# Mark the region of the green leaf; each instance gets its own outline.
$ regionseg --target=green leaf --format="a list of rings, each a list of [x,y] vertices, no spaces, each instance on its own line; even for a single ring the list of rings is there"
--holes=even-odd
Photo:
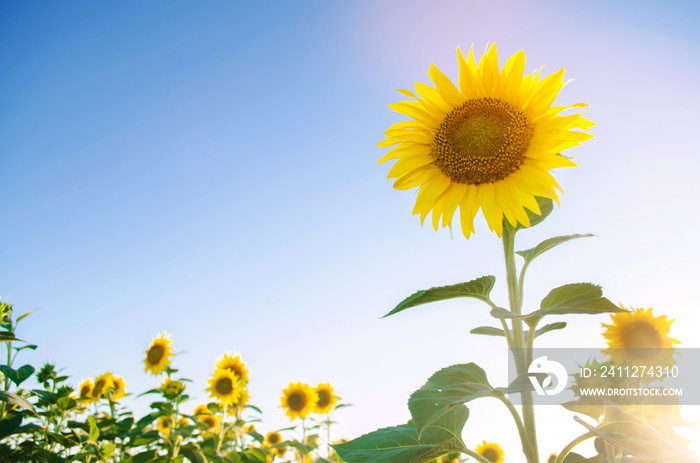
[[[99,437],[100,433],[100,432],[95,419],[91,414],[88,418],[89,420],[89,435],[88,440],[94,442],[96,442]]]
[[[32,404],[25,399],[18,395],[17,394],[5,391],[0,391],[0,401],[4,402],[30,410],[33,414],[35,411]]]
[[[0,332],[0,342],[18,341],[23,342],[23,341],[17,338],[15,338],[13,333],[9,332]]]
[[[527,317],[541,316],[555,314],[593,314],[623,312],[627,312],[627,310],[620,308],[602,296],[602,291],[601,287],[590,283],[576,283],[565,285],[554,289],[541,301],[541,309],[527,315]]]
[[[0,371],[8,378],[17,386],[18,386],[33,374],[35,370],[31,365],[25,365],[15,370],[10,367],[6,365],[0,365]]]
[[[500,336],[504,337],[505,333],[503,329],[494,327],[486,326],[482,326],[473,329],[469,332],[472,334],[484,335],[493,336]]]
[[[518,316],[514,313],[506,309],[499,307],[495,307],[497,308],[493,308],[490,312],[490,315],[495,318],[500,319],[518,318]]]
[[[24,313],[17,317],[15,324],[16,323],[17,323],[38,309],[34,309]]]
[[[20,425],[22,421],[23,417],[21,413],[11,411],[6,414],[4,418],[0,419],[0,438],[3,438],[12,434]]]
[[[100,453],[102,457],[106,458],[111,457],[113,453],[117,446],[117,444],[113,443],[108,443],[110,444],[106,444],[100,448]]]
[[[409,409],[416,426],[419,437],[425,428],[452,409],[472,400],[495,393],[494,388],[489,384],[484,370],[474,363],[454,365],[440,370],[431,376],[421,388],[412,394],[408,402]]]
[[[526,208],[525,209],[526,212],[530,221],[530,227],[534,227],[546,219],[549,214],[553,211],[553,200],[548,198],[540,197],[535,197],[536,200],[540,209],[541,214],[539,215],[533,212]],[[525,227],[518,223],[516,230],[520,230],[529,227]],[[508,223],[506,219],[504,219],[504,223]]]
[[[417,292],[405,299],[400,303],[391,311],[382,318],[384,318],[410,308],[423,304],[461,297],[470,297],[478,299],[491,304],[489,295],[495,283],[495,276],[484,276],[471,281],[448,286],[438,287],[434,287],[427,290],[422,290]]]
[[[57,400],[56,404],[59,410],[69,410],[77,406],[77,401],[70,397],[62,397]]]
[[[151,461],[157,457],[157,451],[155,450],[149,450],[144,452],[143,452],[136,455],[131,458],[131,460],[135,463],[146,463]]]
[[[192,444],[187,444],[180,448],[181,453],[192,463],[207,463],[206,459],[199,448]]]
[[[516,253],[524,258],[527,265],[537,257],[549,250],[559,245],[574,239],[595,236],[591,234],[573,234],[575,235],[570,235],[554,237],[543,241],[535,247],[524,251],[516,251]]]
[[[556,323],[551,323],[544,326],[536,330],[535,334],[535,338],[536,338],[548,332],[565,328],[568,324],[565,322],[554,322]],[[528,334],[526,331],[525,336],[527,339]]]
[[[434,448],[448,441],[456,441],[463,447],[461,436],[462,430],[468,417],[468,410],[466,406],[458,406],[442,417],[432,425],[426,428],[419,438],[413,421],[394,427],[381,429],[362,436],[349,442],[332,446],[344,462],[351,463],[405,463],[414,461]]]
[[[437,459],[442,456],[451,453],[460,452],[464,447],[463,443],[455,438],[444,442],[434,447],[430,450],[417,458],[411,461],[411,463],[424,463],[438,461]]]

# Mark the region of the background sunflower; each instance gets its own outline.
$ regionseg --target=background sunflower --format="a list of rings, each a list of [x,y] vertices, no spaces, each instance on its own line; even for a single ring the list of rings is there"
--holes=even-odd
[[[282,408],[285,408],[285,413],[289,418],[293,420],[297,418],[304,418],[310,413],[314,411],[315,404],[318,400],[318,394],[306,383],[296,382],[298,383],[290,383],[288,387],[283,390],[283,395],[281,399]]]

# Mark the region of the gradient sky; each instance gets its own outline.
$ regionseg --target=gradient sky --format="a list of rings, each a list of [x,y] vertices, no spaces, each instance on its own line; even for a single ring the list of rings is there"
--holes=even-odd
[[[561,2],[551,1],[427,2],[398,1],[307,2],[3,2],[0,6],[0,256],[0,295],[14,302],[17,312],[40,309],[22,323],[18,336],[40,346],[19,359],[29,363],[54,362],[77,382],[108,370],[125,377],[134,410],[145,413],[149,400],[134,396],[156,386],[158,380],[143,373],[143,353],[154,334],[171,332],[178,353],[173,365],[191,380],[192,407],[207,398],[203,390],[216,358],[225,351],[240,352],[251,371],[251,402],[264,408],[263,431],[288,425],[278,404],[281,391],[290,381],[331,382],[351,408],[338,411],[336,437],[351,436],[408,420],[407,397],[436,370],[455,363],[479,362],[498,386],[506,381],[503,340],[468,335],[470,328],[491,323],[487,308],[466,300],[439,303],[382,320],[377,319],[415,290],[495,274],[501,279],[495,294],[505,304],[500,242],[477,217],[477,235],[468,241],[446,229],[437,233],[411,216],[416,191],[399,192],[385,181],[388,166],[375,164],[385,150],[375,147],[385,128],[403,118],[386,107],[402,97],[395,91],[426,80],[430,61],[456,78],[456,48],[474,45],[478,55],[489,40],[498,44],[501,63],[521,47],[527,55],[527,72],[544,64],[547,75],[563,67],[574,81],[562,91],[557,104],[590,103],[584,114],[596,123],[593,140],[567,152],[580,166],[555,173],[565,192],[561,205],[544,224],[519,235],[518,249],[525,249],[552,235],[591,232],[598,237],[568,244],[532,266],[525,303],[533,308],[552,286],[589,280],[601,284],[610,300],[678,318],[670,333],[687,347],[698,347],[699,250],[694,231],[700,229],[697,132],[700,122],[698,6],[690,2]],[[511,456],[519,453],[515,430],[503,426],[509,415],[494,402],[475,403],[464,437],[469,446],[485,440],[502,442]],[[545,407],[539,412],[543,454],[558,450],[583,430],[566,411]],[[541,346],[602,347],[601,317],[580,317],[570,329],[543,336]]]

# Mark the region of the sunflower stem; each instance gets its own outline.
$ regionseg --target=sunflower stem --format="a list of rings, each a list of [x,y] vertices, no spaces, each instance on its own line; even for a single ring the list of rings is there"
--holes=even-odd
[[[218,443],[217,444],[216,453],[218,456],[222,445],[222,444],[224,436],[224,429],[227,411],[228,404],[227,401],[224,405],[221,421],[220,426]]]
[[[505,260],[510,310],[516,315],[521,315],[522,289],[519,284],[514,255],[514,245],[516,229],[504,220],[502,236]],[[532,392],[521,392],[524,430],[529,443],[523,443],[523,450],[527,449],[526,454],[528,463],[538,463],[539,459],[536,432],[534,409]],[[526,341],[523,330],[522,319],[512,319],[512,341],[509,347],[516,350],[513,351],[518,375],[526,374],[527,360],[530,356],[531,345]],[[528,353],[522,352],[527,347]]]
[[[584,434],[575,439],[566,446],[559,454],[556,459],[554,463],[562,463],[566,457],[571,451],[575,447],[586,440],[594,436],[591,432]]]

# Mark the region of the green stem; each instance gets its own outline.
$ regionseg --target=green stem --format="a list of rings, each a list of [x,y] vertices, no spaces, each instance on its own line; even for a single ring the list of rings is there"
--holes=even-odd
[[[522,448],[525,455],[530,455],[534,450],[529,440],[526,432],[521,418],[517,411],[511,402],[507,398],[505,395],[498,395],[497,398],[506,405],[513,418],[518,430],[521,441]]]
[[[216,450],[216,454],[219,455],[219,454],[223,440],[224,434],[224,428],[227,411],[228,403],[225,403],[224,406],[220,427],[219,437]]]
[[[522,293],[519,283],[515,262],[514,243],[516,230],[505,222],[502,236],[505,260],[510,309],[515,315],[521,315]],[[531,451],[526,453],[528,463],[539,463],[533,400],[532,392],[521,392],[524,428]],[[512,320],[513,331],[512,336],[512,343],[509,347],[514,348],[514,356],[518,375],[526,374],[527,360],[531,355],[528,348],[527,354],[523,355],[523,350],[528,345],[524,336],[522,320],[516,318]]]
[[[591,433],[587,433],[582,435],[575,439],[566,446],[559,454],[556,459],[554,463],[562,463],[566,457],[571,451],[575,447],[586,440],[595,436]]]
[[[462,449],[455,449],[463,453],[464,453],[478,461],[482,463],[490,463],[492,462],[485,457],[479,454],[474,451],[464,448],[460,448]]]

